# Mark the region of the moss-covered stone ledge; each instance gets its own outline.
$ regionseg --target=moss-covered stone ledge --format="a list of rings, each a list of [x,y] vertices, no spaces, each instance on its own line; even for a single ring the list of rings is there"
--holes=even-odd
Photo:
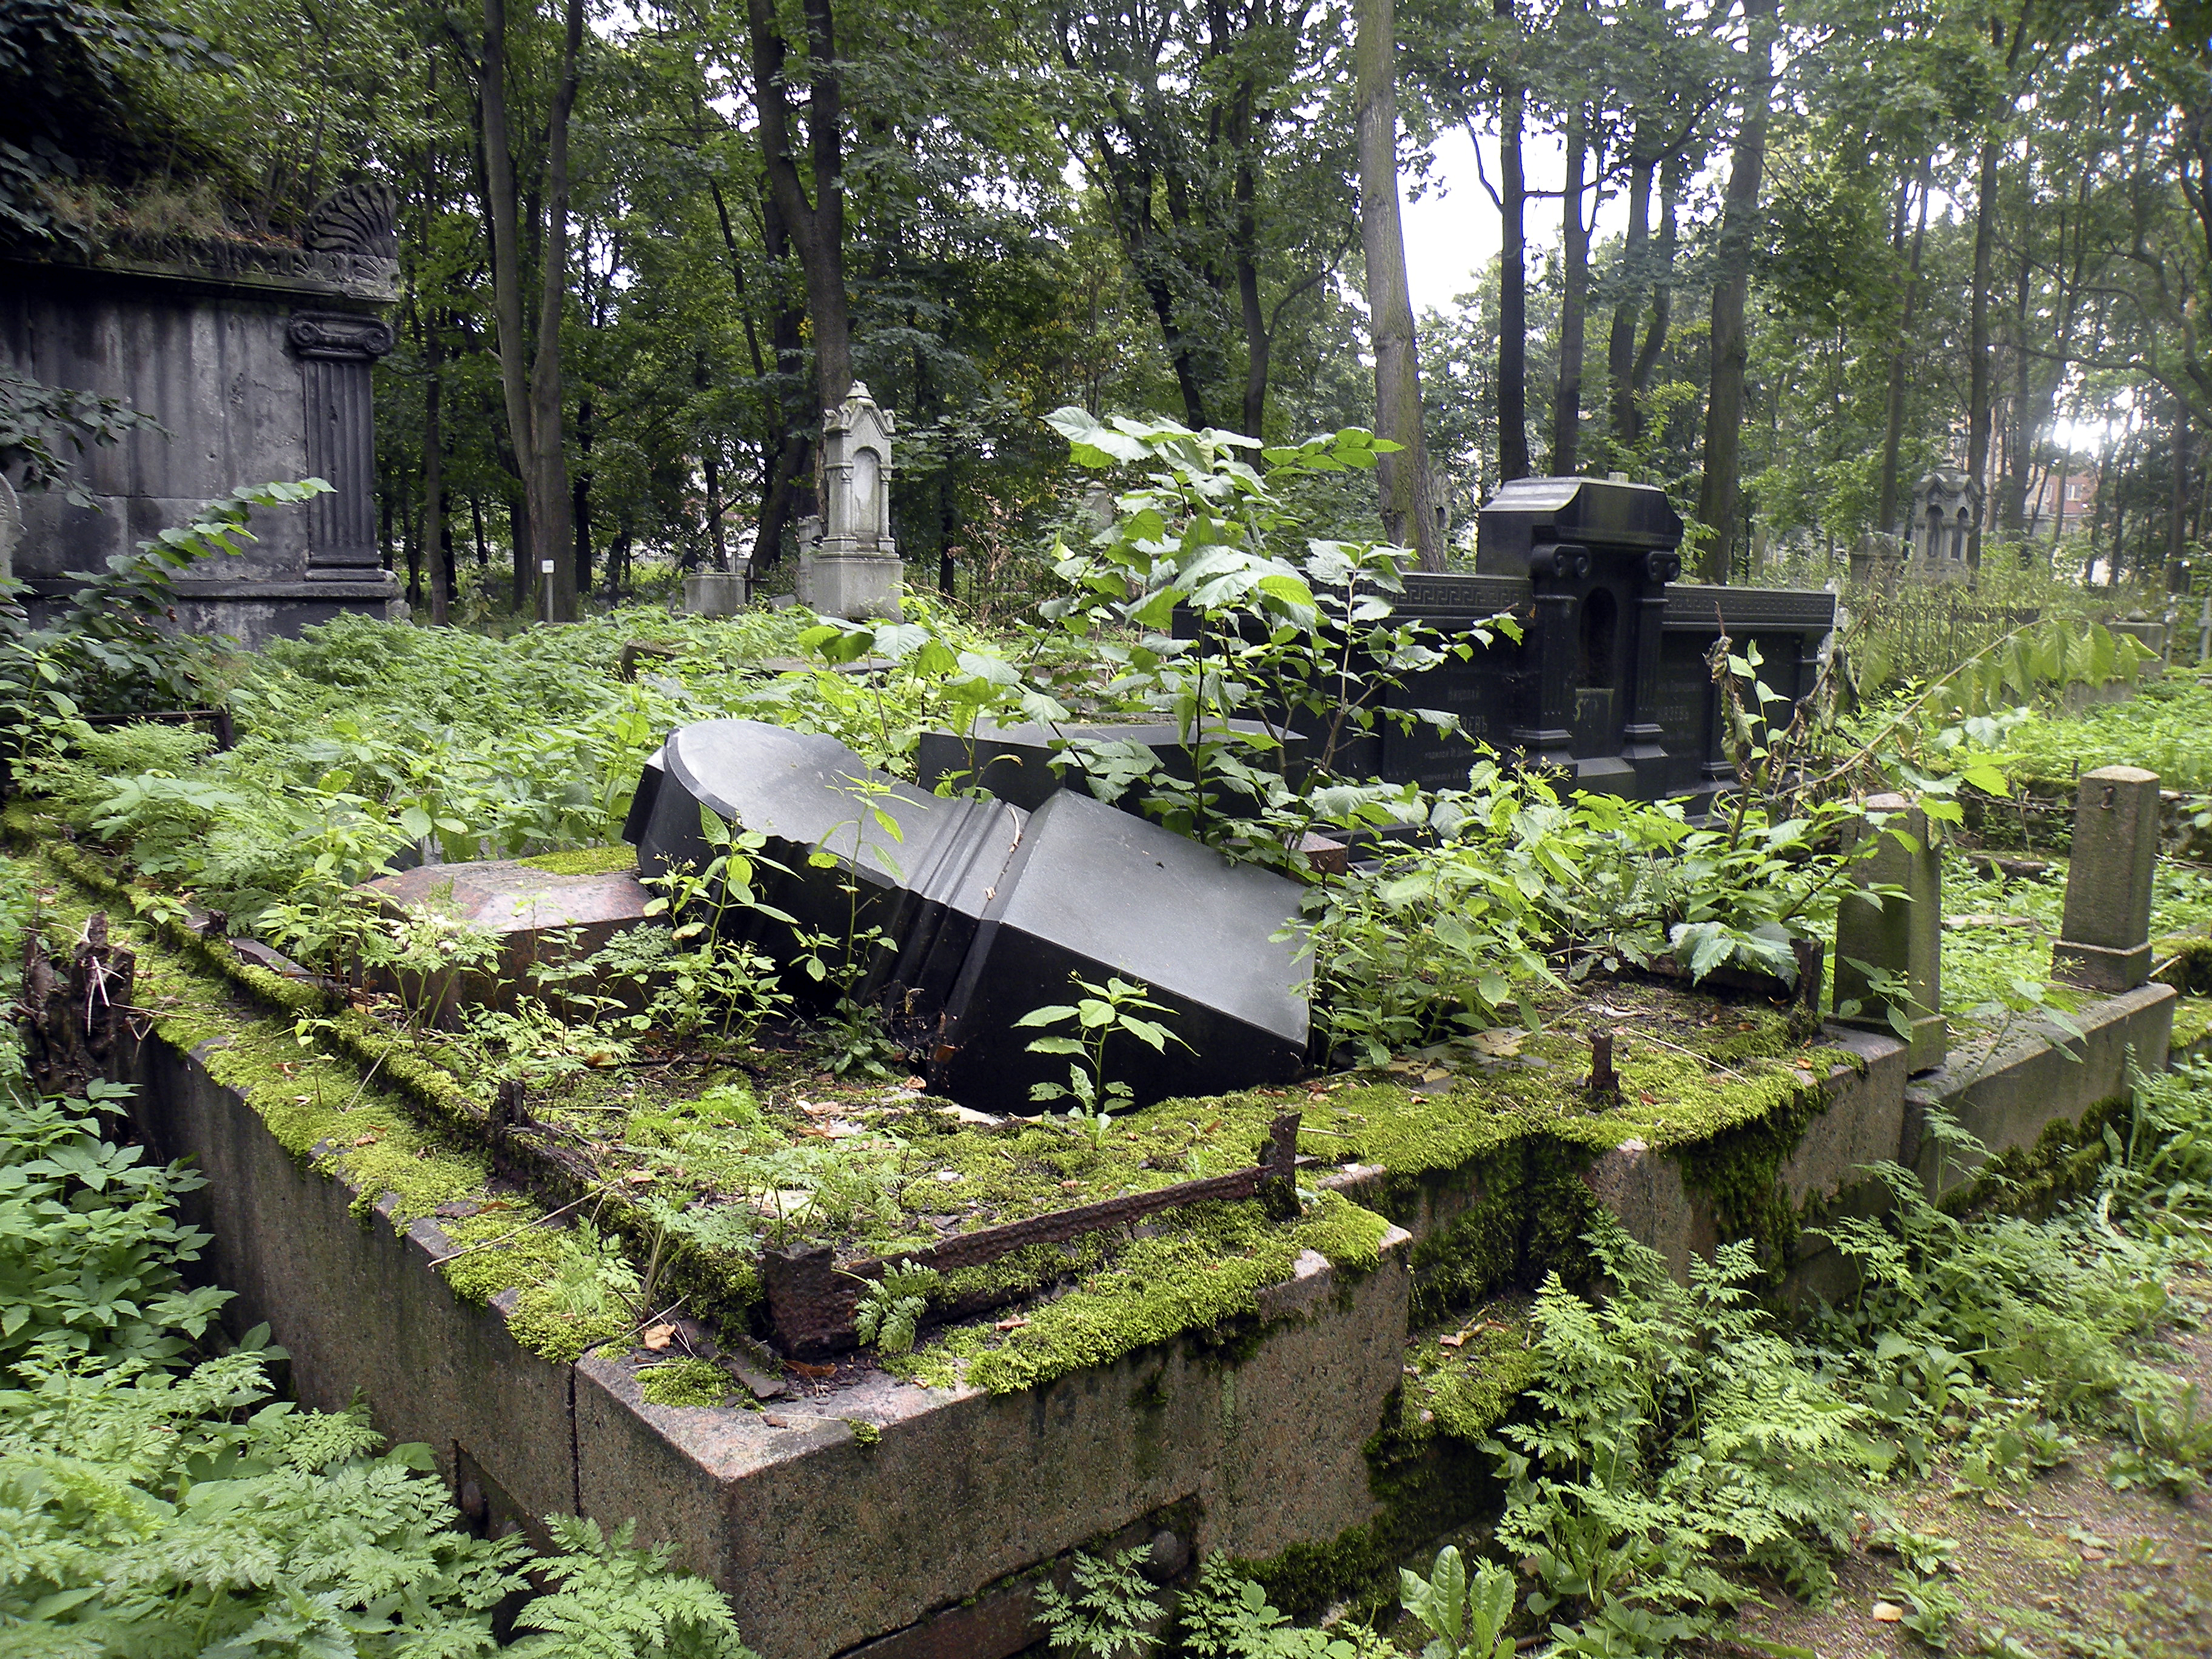
[[[2169,985],[2154,983],[2087,1004],[2069,1017],[2079,1036],[2046,1021],[2027,1020],[1954,1054],[1946,1065],[1914,1079],[1907,1091],[1899,1163],[1915,1170],[1933,1197],[1951,1200],[1977,1183],[1987,1158],[2023,1153],[2069,1139],[2083,1145],[2100,1139],[2092,1115],[2125,1098],[2135,1071],[2154,1075],[2166,1067],[2179,994]],[[1929,1129],[1930,1117],[1940,1111],[1986,1148],[1986,1156],[1948,1145]]]

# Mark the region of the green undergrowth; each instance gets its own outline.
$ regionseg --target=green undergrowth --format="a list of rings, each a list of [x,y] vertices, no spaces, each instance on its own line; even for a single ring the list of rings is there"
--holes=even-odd
[[[2074,714],[2037,714],[2011,730],[1999,755],[2001,763],[2015,785],[2060,785],[2070,798],[2074,779],[2081,772],[2119,763],[2157,771],[2165,787],[2185,791],[2212,788],[2212,752],[2203,735],[2212,726],[2212,686],[2189,674],[2172,672],[2141,682],[2134,696],[2122,702],[2092,705]]]
[[[2202,995],[2186,995],[2178,1000],[2175,1006],[2170,1045],[2171,1052],[2193,1051],[2212,1036],[2212,998]]]

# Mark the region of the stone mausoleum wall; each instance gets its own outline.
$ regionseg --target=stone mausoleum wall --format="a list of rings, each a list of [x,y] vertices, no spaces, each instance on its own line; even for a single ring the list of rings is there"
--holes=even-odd
[[[178,581],[181,624],[256,642],[354,611],[392,616],[400,601],[394,577],[382,568],[375,525],[372,368],[394,343],[385,313],[397,295],[398,268],[387,195],[363,185],[336,196],[318,213],[302,248],[196,241],[67,260],[0,259],[0,363],[44,383],[117,398],[161,422],[170,435],[140,431],[82,456],[77,477],[97,507],[71,506],[58,491],[25,495],[11,574],[27,583],[34,614],[65,599],[77,585],[70,578],[189,518],[198,504],[248,484],[320,476],[336,490],[298,508],[258,514],[244,555],[209,559]]]

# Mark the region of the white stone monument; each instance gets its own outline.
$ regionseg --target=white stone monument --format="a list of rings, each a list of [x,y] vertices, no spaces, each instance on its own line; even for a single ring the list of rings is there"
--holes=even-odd
[[[875,403],[865,385],[855,380],[840,406],[824,412],[817,477],[823,515],[819,538],[799,552],[798,598],[820,614],[854,620],[898,618],[902,569],[890,530],[892,416]]]
[[[1966,582],[1972,579],[1967,554],[1983,503],[1982,486],[1960,467],[1946,465],[1929,471],[1916,486],[1909,528],[1908,574],[1923,582]]]

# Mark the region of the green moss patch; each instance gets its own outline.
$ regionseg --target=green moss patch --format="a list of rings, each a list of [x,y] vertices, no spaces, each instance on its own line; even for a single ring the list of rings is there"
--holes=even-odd
[[[1027,1310],[1023,1323],[1002,1332],[993,1323],[960,1327],[924,1342],[913,1354],[887,1362],[887,1369],[935,1387],[962,1381],[998,1395],[1037,1387],[1079,1370],[1110,1364],[1140,1348],[1199,1332],[1235,1358],[1240,1339],[1257,1334],[1259,1291],[1291,1279],[1298,1255],[1316,1250],[1340,1270],[1358,1273],[1376,1268],[1388,1222],[1334,1194],[1323,1194],[1299,1220],[1281,1225],[1269,1221],[1257,1202],[1200,1204],[1169,1213],[1161,1231],[1131,1243],[1108,1264],[1080,1278],[1066,1293]]]
[[[641,1396],[649,1403],[663,1407],[708,1407],[722,1406],[733,1390],[730,1377],[719,1367],[703,1359],[684,1358],[648,1366],[639,1372]]]
[[[614,844],[542,854],[518,860],[526,867],[556,875],[585,876],[633,871],[637,867],[635,850],[625,843]]]

